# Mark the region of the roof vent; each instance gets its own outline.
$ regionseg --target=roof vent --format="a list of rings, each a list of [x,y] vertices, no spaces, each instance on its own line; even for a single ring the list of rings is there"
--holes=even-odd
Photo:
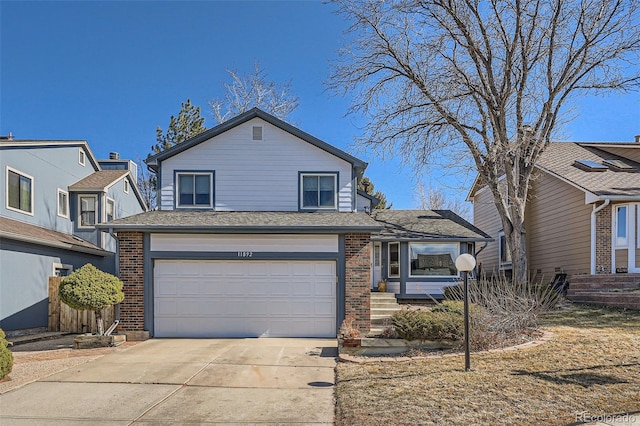
[[[120,156],[118,152],[110,152],[109,155],[109,159],[112,160],[119,160],[120,158]]]
[[[609,169],[607,166],[596,162],[592,160],[576,160],[573,165],[578,168],[585,171],[590,172],[603,172]]]
[[[629,172],[638,172],[637,168],[621,159],[607,159],[602,162],[614,171]]]
[[[263,140],[263,136],[262,131],[263,130],[262,126],[253,126],[252,129],[252,140],[257,141]]]

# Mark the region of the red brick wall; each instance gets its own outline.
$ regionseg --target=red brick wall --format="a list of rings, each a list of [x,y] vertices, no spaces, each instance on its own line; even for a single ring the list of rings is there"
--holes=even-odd
[[[608,206],[596,213],[596,273],[611,273],[611,257],[612,235],[612,207]],[[604,267],[604,271],[602,271],[601,267]]]
[[[139,232],[118,232],[119,250],[119,277],[123,281],[125,297],[123,301],[120,305],[120,318],[119,331],[142,331],[144,328],[144,258],[143,233]]]
[[[345,241],[346,274],[345,291],[345,317],[351,317],[355,318],[354,325],[358,327],[362,333],[367,333],[370,329],[370,270],[371,272],[370,255],[371,245],[370,234],[345,234]]]

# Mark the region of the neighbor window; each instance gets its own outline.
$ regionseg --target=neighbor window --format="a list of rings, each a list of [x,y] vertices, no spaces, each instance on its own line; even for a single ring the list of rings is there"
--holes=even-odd
[[[624,206],[617,206],[615,212],[616,210],[616,247],[626,247],[628,244],[628,208],[625,204]]]
[[[499,234],[499,252],[500,268],[510,268],[511,264],[512,264],[511,253],[508,247],[507,238],[502,230]]]
[[[337,178],[336,174],[301,174],[301,208],[306,209],[336,209],[336,186]]]
[[[178,207],[213,207],[212,192],[212,173],[177,173],[177,179],[178,185],[177,192],[178,198],[177,203]]]
[[[388,243],[388,277],[399,277],[400,273],[400,243]]]
[[[57,194],[57,214],[62,217],[69,218],[69,197],[67,192],[61,189],[58,189]]]
[[[114,220],[115,216],[115,201],[112,199],[107,198],[106,200],[105,211],[105,220],[108,222]]]
[[[80,214],[79,227],[87,227],[92,226],[96,224],[97,216],[96,214],[97,210],[97,196],[93,195],[80,195],[79,198],[79,206]]]
[[[8,209],[30,214],[33,214],[33,178],[14,169],[7,168],[7,207]]]
[[[459,244],[453,243],[409,243],[410,263],[411,267],[410,272],[411,276],[435,275],[442,276],[455,276],[458,274],[455,265],[455,260],[459,253]]]
[[[125,193],[129,193],[129,181],[125,178],[123,182],[123,190]]]
[[[85,166],[85,159],[86,155],[83,149],[81,147],[79,150],[79,164],[83,166]]]

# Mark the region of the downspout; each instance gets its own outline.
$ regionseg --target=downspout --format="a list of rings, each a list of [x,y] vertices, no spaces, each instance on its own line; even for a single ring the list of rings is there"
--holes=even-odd
[[[116,233],[113,230],[113,228],[109,228],[108,232],[114,239],[116,243],[115,262],[115,274],[118,278],[119,280],[120,274],[119,250],[119,240]],[[120,305],[119,303],[116,307],[116,311],[115,320],[119,321],[120,319]]]
[[[605,202],[599,206],[594,205],[591,214],[591,245],[590,249],[591,253],[590,271],[591,275],[596,275],[596,213],[600,211],[609,205],[611,200],[607,198],[603,201]]]

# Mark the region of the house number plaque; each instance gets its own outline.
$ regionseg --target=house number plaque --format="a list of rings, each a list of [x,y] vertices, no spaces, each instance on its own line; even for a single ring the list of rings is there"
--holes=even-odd
[[[253,253],[250,251],[238,251],[237,254],[238,257],[245,258],[249,258],[253,256]]]

